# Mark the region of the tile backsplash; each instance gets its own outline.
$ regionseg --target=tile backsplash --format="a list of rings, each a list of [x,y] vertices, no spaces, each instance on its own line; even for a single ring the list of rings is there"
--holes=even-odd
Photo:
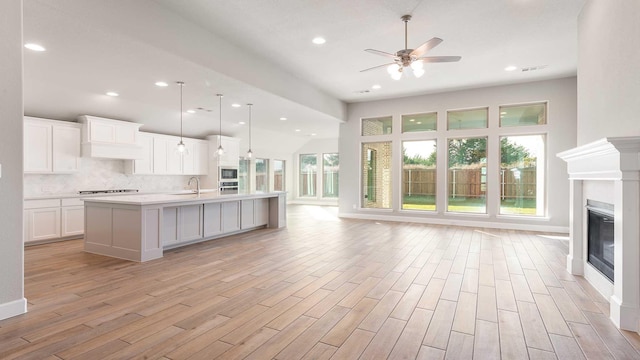
[[[135,189],[146,192],[182,190],[186,188],[190,176],[174,175],[127,175],[124,170],[125,160],[100,159],[83,157],[81,161],[80,171],[73,174],[24,174],[24,197],[31,197],[76,193],[81,190],[126,189]]]

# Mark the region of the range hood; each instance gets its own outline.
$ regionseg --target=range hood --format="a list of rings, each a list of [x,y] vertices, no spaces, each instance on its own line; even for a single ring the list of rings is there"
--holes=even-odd
[[[83,125],[82,134],[82,156],[86,157],[130,160],[143,158],[143,148],[138,143],[138,135],[141,124],[86,115],[81,115],[77,121]]]

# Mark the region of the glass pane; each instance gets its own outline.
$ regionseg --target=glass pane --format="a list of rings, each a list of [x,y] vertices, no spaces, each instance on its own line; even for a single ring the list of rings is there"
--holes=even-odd
[[[337,198],[339,192],[338,188],[339,170],[339,153],[331,153],[329,154],[323,154],[323,197],[328,198]]]
[[[534,104],[510,106],[500,106],[500,126],[522,126],[546,124],[546,103],[537,103],[539,104]]]
[[[456,111],[449,111],[447,114],[448,129],[466,129],[487,128],[488,108],[477,109]]]
[[[362,203],[364,208],[391,208],[392,195],[391,191],[392,187],[391,161],[392,159],[391,142],[379,142],[375,143],[362,143],[362,161],[363,167],[362,172],[363,198]]]
[[[267,192],[269,188],[268,183],[268,159],[261,159],[257,158],[255,161],[256,171],[256,191]]]
[[[309,155],[300,155],[300,172],[299,176],[300,182],[299,196],[304,197],[309,197],[316,196],[316,183],[317,161],[317,157],[314,153]]]
[[[281,160],[273,160],[274,174],[274,191],[285,191],[285,161]]]
[[[366,119],[362,119],[362,135],[365,136],[377,135],[390,134],[392,133],[392,116],[387,117],[373,118]]]
[[[544,216],[544,169],[545,135],[529,135],[527,136],[514,136],[502,137],[500,141],[501,164],[500,175],[500,193],[501,199],[500,214],[540,216]]]
[[[436,112],[432,113],[419,114],[407,115],[402,115],[402,133],[408,132],[431,131],[435,131],[437,128],[437,113]]]
[[[447,211],[452,212],[481,213],[486,213],[486,152],[487,138],[468,138],[464,139],[450,139],[448,143],[448,206]]]
[[[402,200],[402,209],[419,210],[436,210],[436,140],[429,140],[427,141],[407,141],[403,142],[403,171]]]
[[[246,159],[239,159],[238,181],[238,185],[239,189],[238,189],[240,193],[244,193],[249,192],[249,168],[250,160]]]

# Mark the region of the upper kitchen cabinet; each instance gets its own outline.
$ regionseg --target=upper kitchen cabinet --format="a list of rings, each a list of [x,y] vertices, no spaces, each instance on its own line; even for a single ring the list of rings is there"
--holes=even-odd
[[[82,139],[82,152],[83,156],[100,158],[121,159],[139,159],[143,158],[143,149],[138,143],[137,137],[139,133],[139,128],[143,125],[134,123],[91,116],[83,115],[78,118],[78,121],[83,124]]]
[[[50,120],[28,117],[24,117],[24,172],[32,174],[70,173],[77,172],[80,166],[80,155],[81,125],[69,122]]]
[[[217,166],[239,167],[240,149],[240,139],[224,136],[216,135],[212,135],[207,137],[209,140],[209,146],[211,150]],[[223,155],[218,155],[216,151],[221,144],[223,148]]]
[[[180,140],[178,136],[173,136],[141,132],[138,135],[138,144],[143,148],[143,157],[126,163],[126,172],[130,174],[184,175],[207,175],[208,171],[208,142],[203,140],[183,138],[186,148],[184,153],[177,152],[177,145]]]

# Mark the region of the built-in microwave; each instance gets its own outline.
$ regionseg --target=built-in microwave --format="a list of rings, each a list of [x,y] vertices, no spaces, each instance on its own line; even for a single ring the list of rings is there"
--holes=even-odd
[[[227,167],[220,167],[219,170],[219,177],[221,181],[224,180],[236,180],[238,177],[238,170],[237,168]]]

